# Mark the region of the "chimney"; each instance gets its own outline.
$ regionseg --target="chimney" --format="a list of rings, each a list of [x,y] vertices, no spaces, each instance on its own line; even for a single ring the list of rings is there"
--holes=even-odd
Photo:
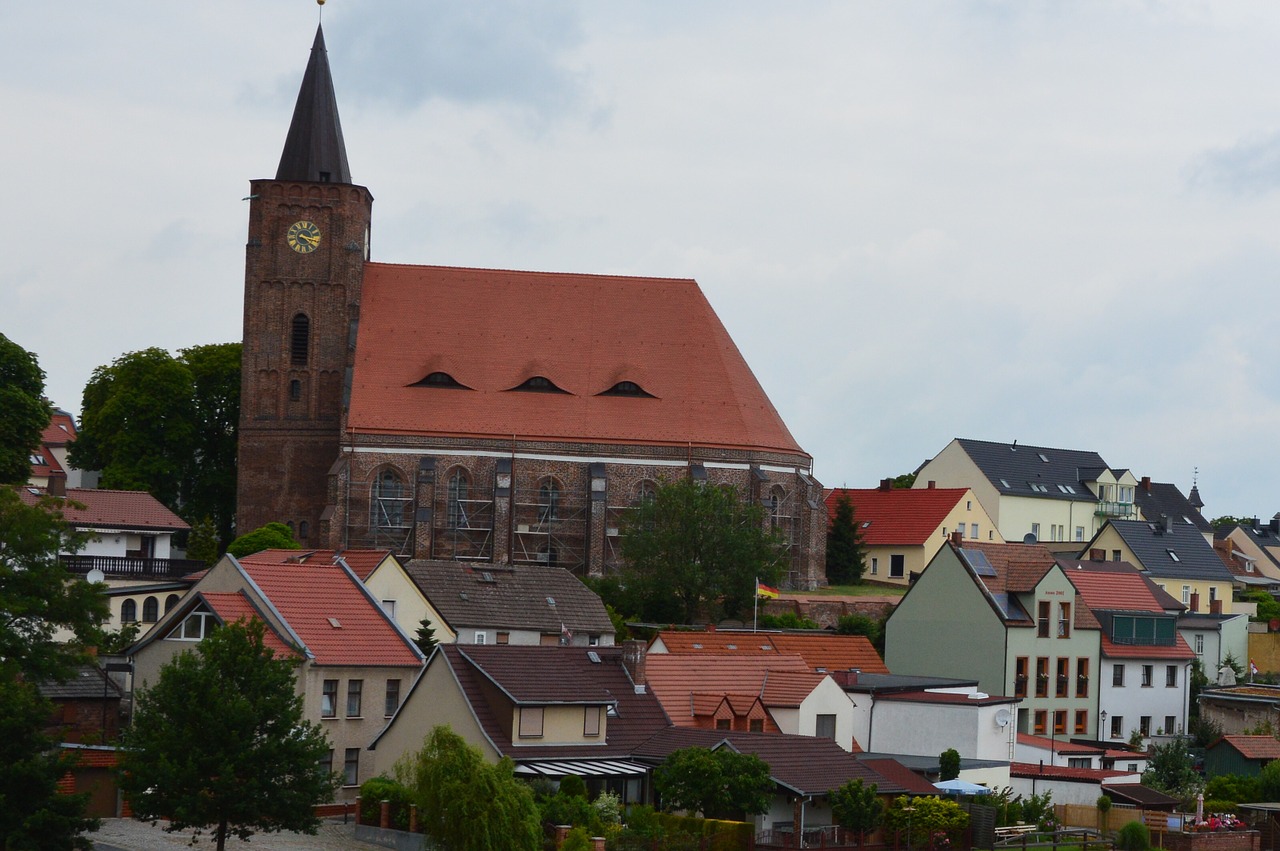
[[[62,497],[66,496],[66,478],[65,474],[51,474],[48,479],[47,491],[50,496]]]
[[[641,694],[645,693],[647,683],[645,671],[646,651],[646,645],[644,641],[631,639],[624,642],[622,657],[623,665],[632,680],[636,693]]]
[[[1093,562],[1105,562],[1106,558],[1106,550],[1099,548],[1091,548],[1089,552],[1089,560]]]
[[[1268,524],[1270,531],[1274,534],[1280,534],[1280,516],[1274,516]],[[52,478],[50,483],[51,487],[53,482]]]
[[[881,480],[879,486],[879,490],[885,492],[892,490],[892,480],[887,478]]]
[[[1210,613],[1216,615],[1222,615],[1223,601],[1220,599],[1215,599],[1210,601]]]
[[[936,489],[936,480],[927,480],[927,489]]]
[[[1149,492],[1151,491],[1151,478],[1148,476],[1143,476],[1141,480],[1140,485],[1143,490]]]
[[[1162,515],[1163,526],[1166,533],[1172,534],[1174,530],[1174,518],[1170,515]]]
[[[1200,608],[1200,596],[1198,592],[1192,592],[1190,595],[1190,603],[1189,608],[1191,612],[1199,612]]]
[[[953,545],[957,546],[961,546],[964,541],[963,533],[959,530],[954,530],[951,534],[950,538]]]

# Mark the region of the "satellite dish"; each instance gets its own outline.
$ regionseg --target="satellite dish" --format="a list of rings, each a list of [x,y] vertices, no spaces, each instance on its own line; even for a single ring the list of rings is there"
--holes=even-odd
[[[994,717],[994,721],[997,727],[1003,728],[1009,725],[1011,718],[1011,712],[1006,708],[1001,708],[996,713]]]
[[[105,579],[105,574],[101,569],[93,568],[86,574],[86,580],[90,583],[102,583]]]
[[[1033,533],[1028,532],[1025,536],[1024,534],[1023,543],[1027,545],[1031,545],[1037,543],[1037,536]]]

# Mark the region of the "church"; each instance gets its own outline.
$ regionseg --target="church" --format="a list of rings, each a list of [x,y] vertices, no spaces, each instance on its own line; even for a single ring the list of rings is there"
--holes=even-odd
[[[306,548],[387,548],[406,558],[456,560],[485,565],[556,565],[582,575],[601,575],[620,564],[619,529],[622,515],[664,481],[685,478],[736,488],[743,497],[761,504],[789,550],[786,586],[807,589],[824,583],[826,512],[810,456],[798,445],[694,280],[390,264],[371,261],[372,194],[351,177],[322,29],[317,30],[275,178],[251,181],[246,264],[237,522],[243,532],[273,521],[286,522]]]

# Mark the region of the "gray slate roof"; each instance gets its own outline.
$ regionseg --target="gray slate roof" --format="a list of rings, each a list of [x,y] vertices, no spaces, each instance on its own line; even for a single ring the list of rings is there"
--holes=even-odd
[[[544,633],[559,633],[564,626],[574,633],[611,634],[614,629],[601,599],[567,570],[557,567],[523,566],[516,567],[448,561],[411,560],[405,566],[406,571],[451,629],[470,628],[529,630]]]
[[[1095,452],[957,438],[957,441],[994,487],[1002,494],[1032,496],[1041,498],[1082,501],[1094,501],[1096,497],[1084,483],[1109,468],[1100,455]],[[1046,486],[1046,492],[1032,489],[1033,484]],[[1070,487],[1075,493],[1064,492],[1060,486]]]
[[[1141,567],[1153,576],[1175,579],[1195,579],[1231,582],[1233,577],[1212,547],[1196,527],[1182,523],[1174,523],[1168,531],[1159,523],[1130,520],[1111,520],[1110,524],[1133,552]],[[1176,562],[1170,552],[1177,556]]]
[[[1213,531],[1213,527],[1203,516],[1190,499],[1181,492],[1175,484],[1150,482],[1149,490],[1141,484],[1135,490],[1135,503],[1142,512],[1142,516],[1151,521],[1157,521],[1162,514],[1172,517],[1177,524],[1189,523],[1204,533]]]
[[[85,665],[76,667],[67,682],[43,681],[38,684],[38,689],[42,696],[50,700],[76,700],[93,699],[100,700],[104,698],[117,700],[121,698],[121,689],[96,665]]]
[[[308,63],[300,89],[275,180],[316,181],[351,184],[351,178],[322,28],[318,27]]]

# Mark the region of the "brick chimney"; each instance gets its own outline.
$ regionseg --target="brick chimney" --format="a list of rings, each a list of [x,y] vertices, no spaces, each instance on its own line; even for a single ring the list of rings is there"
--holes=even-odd
[[[1200,608],[1200,596],[1198,592],[1192,592],[1190,595],[1190,599],[1189,610],[1192,612],[1199,612]]]
[[[632,639],[624,642],[622,657],[623,665],[632,680],[636,693],[641,694],[645,693],[647,683],[646,676],[646,642]]]
[[[1151,492],[1151,478],[1148,476],[1143,476],[1141,480],[1140,485],[1143,490],[1147,492]]]
[[[885,492],[892,490],[892,479],[886,478],[881,480],[879,486],[878,490]]]
[[[1172,534],[1174,530],[1174,519],[1172,515],[1162,515],[1163,524],[1166,533]]]
[[[964,541],[963,533],[959,529],[952,531],[950,538],[953,545],[957,546],[961,546]]]

